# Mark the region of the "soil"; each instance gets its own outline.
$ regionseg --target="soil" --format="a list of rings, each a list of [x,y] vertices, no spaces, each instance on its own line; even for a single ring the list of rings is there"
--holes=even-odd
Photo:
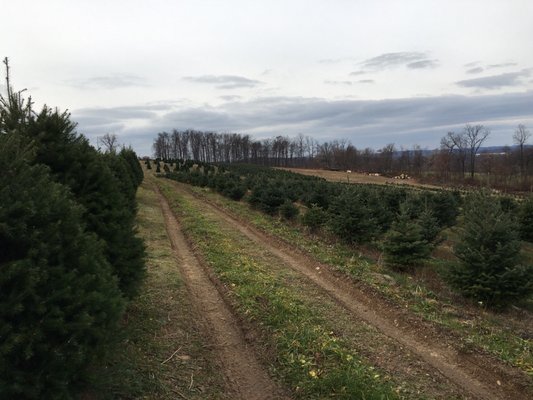
[[[177,191],[184,195],[193,196],[206,208],[215,213],[226,223],[231,225],[249,239],[257,243],[258,249],[266,250],[280,259],[288,267],[304,276],[354,316],[373,327],[396,343],[396,348],[404,352],[406,359],[416,358],[418,364],[422,364],[439,380],[445,379],[451,383],[462,398],[489,399],[528,399],[533,397],[529,379],[523,372],[508,366],[488,354],[470,353],[458,346],[456,337],[421,319],[383,298],[371,288],[361,283],[355,284],[326,265],[320,263],[289,244],[258,230],[250,225],[189,190],[186,185],[172,182]],[[182,242],[178,247],[185,246]]]
[[[321,177],[328,181],[335,182],[351,183],[378,184],[382,185],[387,184],[391,184],[411,186],[422,187],[430,189],[443,189],[439,186],[419,183],[414,178],[402,179],[396,179],[378,175],[360,173],[356,172],[336,171],[320,169],[288,168],[278,168],[300,174]]]
[[[239,326],[239,322],[231,312],[209,276],[195,256],[180,228],[179,224],[164,197],[154,184],[154,189],[158,195],[165,220],[167,230],[177,262],[180,267],[182,275],[193,301],[198,309],[198,314],[203,316],[218,354],[230,387],[234,394],[232,398],[247,400],[269,400],[286,398],[281,390],[271,378],[255,356],[253,350],[247,343]]]

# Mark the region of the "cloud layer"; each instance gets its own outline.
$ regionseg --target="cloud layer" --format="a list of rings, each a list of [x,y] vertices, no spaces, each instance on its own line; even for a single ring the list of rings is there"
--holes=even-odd
[[[513,86],[518,86],[522,84],[522,79],[530,76],[532,72],[528,69],[524,69],[524,70],[517,72],[504,73],[500,74],[477,78],[458,81],[456,84],[463,87],[470,87],[482,89],[496,89]]]
[[[391,142],[409,146],[415,143],[432,148],[437,147],[440,139],[448,130],[460,129],[467,123],[482,123],[493,130],[492,140],[496,144],[511,143],[510,135],[518,122],[529,124],[533,122],[533,91],[501,95],[422,97],[373,101],[363,100],[340,100],[334,101],[318,98],[286,97],[267,97],[246,101],[232,101],[217,107],[180,107],[170,106],[164,110],[154,110],[148,107],[100,109],[89,109],[73,111],[73,119],[79,122],[80,131],[94,137],[114,130],[125,143],[134,145],[139,154],[150,154],[153,137],[160,131],[191,128],[227,132],[249,133],[257,137],[268,137],[281,134],[295,135],[301,133],[312,135],[321,140],[347,138],[359,147],[379,147]],[[140,114],[145,120],[142,126],[131,123],[137,121]]]
[[[102,76],[96,76],[80,80],[71,80],[67,82],[68,85],[84,89],[115,89],[131,87],[145,87],[149,85],[144,78],[138,76],[125,74],[114,74],[116,75]]]
[[[190,76],[182,78],[187,81],[195,83],[210,84],[214,85],[218,89],[228,89],[247,88],[251,88],[256,87],[262,84],[262,82],[257,80],[250,79],[245,77],[232,75],[204,75],[200,76]]]
[[[375,57],[367,59],[359,64],[363,69],[376,70],[384,70],[392,67],[403,66],[414,69],[433,68],[438,65],[438,60],[434,59],[429,59],[427,53],[423,52],[395,52],[391,53],[384,53]]]

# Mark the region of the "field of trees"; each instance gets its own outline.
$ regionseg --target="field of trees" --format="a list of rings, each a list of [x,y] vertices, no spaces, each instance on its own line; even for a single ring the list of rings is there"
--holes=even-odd
[[[377,150],[369,148],[360,149],[345,139],[322,142],[301,134],[295,137],[279,136],[270,139],[254,140],[251,136],[233,133],[221,133],[190,130],[159,133],[154,140],[153,147],[155,157],[161,159],[190,159],[206,162],[241,162],[267,166],[301,168],[317,168],[377,174],[392,177],[404,174],[425,183],[435,183],[451,186],[488,186],[507,191],[530,191],[533,184],[533,146],[527,145],[532,133],[520,123],[514,131],[509,133],[509,141],[513,143],[514,147],[504,146],[486,148],[482,147],[490,135],[490,130],[485,126],[466,124],[462,131],[446,133],[441,139],[439,149],[427,150],[415,145],[410,149],[399,147],[392,143]]]
[[[216,165],[183,160],[165,161],[145,161],[148,171],[180,182],[179,186],[157,181],[171,203],[197,253],[228,292],[236,314],[258,328],[261,336],[279,355],[268,362],[297,398],[350,397],[357,393],[373,396],[416,398],[421,395],[433,398],[527,398],[530,394],[532,365],[530,341],[531,330],[532,248],[527,232],[531,199],[522,201],[481,191],[465,195],[458,192],[377,185],[349,185],[253,165]],[[362,332],[347,334],[349,322],[341,327],[328,325],[343,313],[314,308],[333,299],[361,319],[360,309],[352,303],[365,292],[370,309],[386,320],[364,320],[382,335],[399,342],[449,379],[448,383],[441,382],[437,393],[415,373],[404,386],[395,381],[402,375],[402,364],[409,356],[396,348],[390,356],[394,367],[375,361],[384,355],[365,340],[363,348],[351,341],[352,335],[361,339]],[[281,321],[283,326],[272,325],[271,319],[305,312],[275,308],[280,301],[285,307],[303,302],[316,316],[318,325],[331,327],[341,352],[356,360],[363,374],[346,377],[369,387],[350,388],[338,375],[334,379],[336,386],[329,383],[335,368],[352,369],[341,360],[325,359],[311,350],[289,347],[286,355],[280,342],[270,342],[270,335],[280,339],[295,321]],[[267,263],[274,270],[267,272],[253,256],[271,251],[286,266],[307,278],[326,292],[325,297],[307,282],[285,277],[272,260]],[[292,281],[290,293],[312,293],[315,299],[285,300],[277,288],[284,285],[278,279]],[[243,242],[228,228],[230,224],[255,244],[247,257]],[[426,354],[429,337],[430,351],[452,363],[438,366]],[[369,383],[363,377],[377,367],[376,375],[388,378]],[[301,358],[309,361],[294,370],[289,360]],[[315,372],[325,386],[315,386]],[[450,354],[434,343],[441,343],[455,355]],[[472,386],[479,385],[490,391],[476,391]],[[467,370],[470,363],[478,366],[475,372]],[[416,393],[412,384],[420,385],[422,392]],[[397,336],[415,338],[407,343]],[[453,376],[452,371],[459,370],[462,377]],[[453,387],[459,382],[461,389],[455,392]],[[480,371],[479,365],[491,366]],[[481,382],[493,379],[495,384]],[[434,379],[434,372],[425,372]]]
[[[140,160],[132,149],[118,147],[115,135],[100,136],[97,150],[77,130],[69,114],[46,106],[36,111],[30,98],[12,88],[7,70],[7,93],[0,100],[0,399],[328,399],[530,399],[533,395],[533,197],[505,195],[489,189],[459,190],[448,188],[331,181],[274,167],[325,167],[394,174],[400,171],[428,180],[440,179],[435,160],[447,154],[449,160],[444,175],[446,183],[477,184],[488,175],[478,151],[489,131],[467,125],[463,133],[444,136],[441,150],[428,155],[419,149],[409,152],[365,152],[341,142],[319,144],[303,136],[254,142],[249,136],[192,131],[159,134],[153,145],[157,158]],[[523,189],[531,177],[527,129],[518,128],[516,135],[524,140],[506,163],[516,176],[506,189]],[[491,184],[511,173],[490,169]]]
[[[188,160],[178,160],[163,166],[167,177],[196,186],[208,187],[233,200],[245,199],[252,207],[265,213],[298,223],[313,233],[321,233],[333,240],[350,244],[367,245],[372,249],[383,251],[383,263],[398,269],[407,269],[423,262],[443,239],[443,230],[455,228],[461,207],[462,228],[454,254],[464,263],[460,268],[450,270],[450,282],[461,285],[464,294],[490,305],[503,306],[518,299],[527,299],[531,291],[532,270],[522,266],[520,260],[521,240],[531,241],[532,197],[520,202],[511,197],[495,197],[486,191],[474,192],[466,196],[446,190],[426,190],[376,185],[346,185],[280,170],[250,165],[231,164],[215,166]],[[160,163],[156,160],[156,169],[160,169]],[[467,248],[460,247],[467,242]]]

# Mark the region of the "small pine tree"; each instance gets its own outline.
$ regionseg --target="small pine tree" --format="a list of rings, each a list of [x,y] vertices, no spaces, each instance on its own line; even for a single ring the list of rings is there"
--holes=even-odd
[[[328,224],[331,231],[335,234],[342,240],[348,243],[362,243],[370,241],[375,235],[378,230],[377,224],[370,209],[366,204],[365,199],[353,190],[344,190],[346,191],[333,200],[328,210],[329,214]]]
[[[424,237],[424,230],[418,221],[412,220],[407,206],[403,203],[400,207],[400,212],[397,218],[393,223],[390,229],[386,234],[384,238],[383,245],[384,260],[386,264],[402,269],[413,266],[428,257],[430,252],[430,246],[428,242]]]
[[[273,184],[269,184],[261,193],[258,206],[260,210],[268,214],[272,215],[276,214],[279,208],[285,200],[284,196],[281,190],[277,186]]]
[[[328,216],[326,211],[325,211],[319,206],[313,203],[307,211],[302,217],[302,223],[309,228],[311,232],[315,232],[327,222]]]
[[[464,226],[454,251],[460,261],[450,270],[449,277],[451,284],[455,287],[465,296],[495,307],[504,307],[512,302],[525,298],[533,292],[533,267],[521,265],[520,248],[517,223],[510,215],[502,210],[500,202],[485,192],[480,192],[470,196],[465,204]]]
[[[437,218],[435,218],[433,212],[429,209],[425,209],[418,215],[417,221],[420,226],[422,230],[422,238],[432,246],[439,242],[439,235],[441,231],[441,227],[439,226]]]
[[[280,213],[282,217],[288,220],[292,220],[299,214],[299,210],[293,203],[293,202],[288,199],[286,199],[284,203],[280,206]]]

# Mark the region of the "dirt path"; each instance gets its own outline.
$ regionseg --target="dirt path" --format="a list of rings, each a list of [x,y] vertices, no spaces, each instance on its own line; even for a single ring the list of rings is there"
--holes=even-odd
[[[358,318],[373,326],[381,332],[418,357],[439,375],[443,376],[458,387],[465,397],[480,399],[528,399],[531,392],[525,389],[525,385],[519,374],[502,367],[494,365],[496,361],[491,358],[459,353],[447,340],[442,340],[437,333],[426,330],[424,325],[405,317],[382,299],[355,287],[353,283],[345,281],[335,274],[325,265],[320,264],[301,252],[240,221],[235,217],[203,198],[188,190],[185,185],[172,182],[176,189],[182,194],[202,201],[203,206],[207,207],[227,223],[233,226],[245,236],[280,259],[289,267],[305,276]]]
[[[220,294],[192,252],[166,200],[154,184],[155,191],[158,195],[165,220],[168,234],[176,257],[179,261],[184,280],[199,310],[199,314],[204,316],[211,331],[211,336],[216,345],[229,382],[235,393],[237,398],[244,400],[255,400],[280,399],[284,398],[279,389],[271,379],[255,357],[253,351],[247,345],[242,335],[237,321],[226,305]]]

